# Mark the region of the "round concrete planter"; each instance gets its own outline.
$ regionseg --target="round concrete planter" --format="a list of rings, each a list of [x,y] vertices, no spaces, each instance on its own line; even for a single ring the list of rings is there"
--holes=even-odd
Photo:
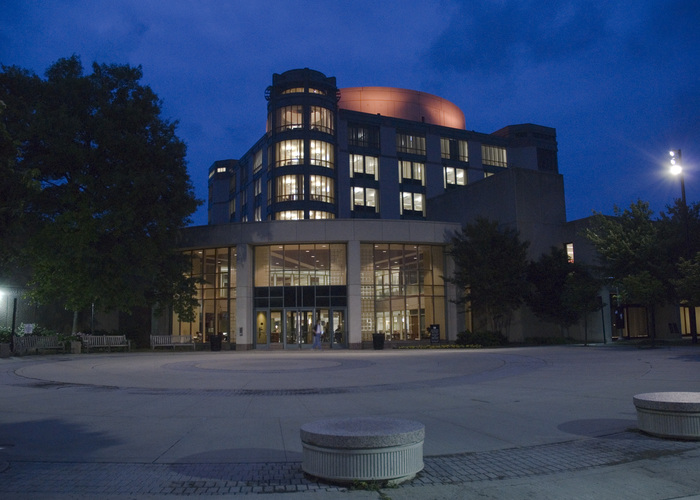
[[[423,445],[425,432],[423,424],[414,421],[379,417],[359,417],[321,420],[303,425],[301,429],[301,437],[303,449],[303,458],[302,469],[309,475],[334,483],[346,484],[361,481],[396,484],[413,478],[417,472],[423,469]]]
[[[666,438],[692,440],[700,440],[700,392],[659,392],[635,395],[633,399],[637,412],[638,427],[642,431],[655,436]]]

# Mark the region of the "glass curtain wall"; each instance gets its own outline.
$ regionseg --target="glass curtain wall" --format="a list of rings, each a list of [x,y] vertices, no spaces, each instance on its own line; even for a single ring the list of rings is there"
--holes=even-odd
[[[264,246],[258,246],[255,250],[255,287],[304,286],[337,286],[346,284],[346,267],[345,244],[323,244],[295,244]]]
[[[441,325],[441,336],[445,338],[445,288],[443,279],[444,269],[443,247],[439,246],[404,244],[362,244],[361,249],[361,318],[362,341],[372,340],[372,333],[383,333],[387,340],[406,341],[414,341],[429,338],[428,328],[432,324]]]
[[[236,323],[235,319],[236,305],[236,247],[222,247],[218,248],[202,249],[185,252],[190,256],[192,265],[189,276],[198,280],[196,297],[199,303],[194,322],[182,322],[174,313],[172,335],[190,335],[198,342],[208,342],[210,335],[222,335],[225,341],[235,342],[236,337],[231,333],[235,331]]]
[[[345,318],[347,306],[347,281],[346,248],[344,244],[323,244],[294,244],[259,246],[255,248],[254,299],[256,325],[257,329],[255,342],[257,347],[282,348],[311,346],[313,325],[320,320],[324,330],[321,343],[344,348],[347,342]]]

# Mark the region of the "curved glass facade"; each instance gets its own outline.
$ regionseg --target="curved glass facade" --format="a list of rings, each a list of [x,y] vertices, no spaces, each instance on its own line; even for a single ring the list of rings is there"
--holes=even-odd
[[[273,75],[273,85],[268,88],[268,132],[270,140],[268,150],[268,164],[273,167],[270,173],[272,180],[267,186],[274,192],[268,192],[267,199],[271,201],[268,211],[268,219],[287,220],[324,218],[334,218],[338,212],[336,188],[337,183],[336,162],[337,142],[336,138],[337,102],[335,80],[315,71],[304,69]],[[320,173],[319,168],[328,169],[327,173]]]

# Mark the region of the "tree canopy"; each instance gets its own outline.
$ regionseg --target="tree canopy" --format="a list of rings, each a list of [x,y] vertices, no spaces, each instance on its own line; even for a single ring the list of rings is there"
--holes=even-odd
[[[699,239],[696,232],[700,225],[698,215],[700,208],[696,205],[689,208],[681,201],[668,208],[668,214],[661,213],[659,218],[655,218],[647,203],[640,200],[624,210],[615,207],[614,218],[597,213],[594,225],[586,233],[587,238],[594,244],[599,255],[602,273],[609,278],[618,291],[622,303],[644,305],[652,314],[651,329],[652,339],[655,335],[654,324],[654,312],[656,304],[687,302],[694,303],[695,286],[693,281],[695,269],[693,262],[697,257]]]
[[[587,267],[579,263],[569,261],[568,255],[564,249],[553,247],[548,254],[543,254],[540,259],[531,263],[528,269],[528,279],[531,289],[527,299],[528,307],[541,319],[555,323],[565,329],[576,323],[588,313],[599,309],[600,305],[597,299],[601,283],[592,275]]]
[[[103,310],[118,309],[128,311],[137,306],[172,303],[184,314],[191,313],[191,303],[185,298],[194,288],[182,275],[188,264],[176,249],[179,230],[190,222],[189,218],[200,202],[195,198],[186,165],[186,146],[176,135],[176,124],[161,117],[161,102],[150,88],[140,83],[142,68],[123,65],[92,64],[92,73],[86,74],[79,58],[74,56],[58,61],[49,68],[44,80],[21,68],[3,66],[0,75],[0,99],[7,106],[1,116],[5,135],[0,153],[0,166],[3,170],[2,192],[12,194],[4,199],[0,215],[0,236],[18,244],[11,252],[30,273],[30,294],[39,303],[60,301],[70,310],[79,311],[94,305]],[[12,143],[10,155],[6,147],[8,139]]]
[[[463,293],[460,302],[469,304],[472,310],[486,319],[486,325],[490,330],[505,333],[509,325],[513,312],[522,305],[527,294],[528,285],[526,279],[528,242],[521,242],[517,231],[505,228],[499,228],[498,223],[479,217],[474,222],[463,227],[461,231],[452,237],[449,253],[455,261],[456,271],[449,281],[455,284]]]

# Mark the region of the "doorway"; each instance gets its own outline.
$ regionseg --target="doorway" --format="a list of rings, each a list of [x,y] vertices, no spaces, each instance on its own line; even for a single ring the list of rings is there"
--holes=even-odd
[[[286,314],[285,343],[287,347],[294,346],[301,348],[310,348],[313,342],[313,337],[314,317],[313,310],[286,310]]]
[[[345,308],[330,309],[324,308],[286,308],[280,309],[264,310],[260,309],[256,311],[256,328],[255,343],[257,348],[282,349],[288,349],[292,348],[303,349],[311,348],[313,344],[313,332],[316,320],[320,320],[323,328],[321,340],[323,348],[347,348],[346,312]]]

